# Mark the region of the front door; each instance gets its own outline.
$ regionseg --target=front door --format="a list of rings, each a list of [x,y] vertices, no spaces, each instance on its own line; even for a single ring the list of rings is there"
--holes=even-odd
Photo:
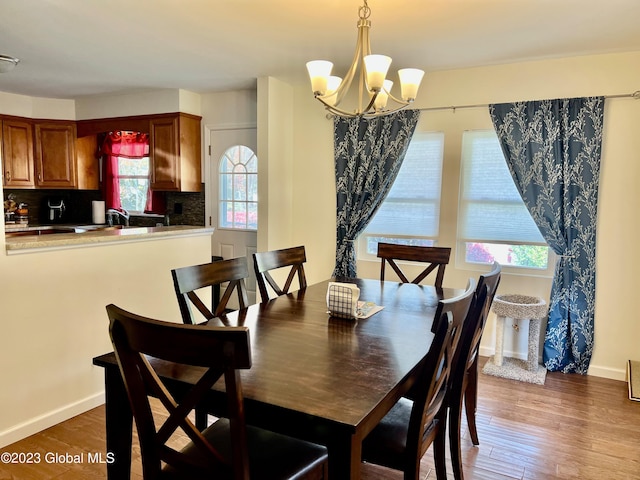
[[[256,302],[256,285],[252,256],[257,250],[257,136],[255,127],[250,128],[216,129],[210,130],[210,166],[211,204],[209,210],[211,214],[211,224],[215,229],[212,239],[212,254],[226,259],[246,256],[250,275],[246,282],[250,305]],[[229,304],[230,308],[237,308],[237,297],[233,297]]]

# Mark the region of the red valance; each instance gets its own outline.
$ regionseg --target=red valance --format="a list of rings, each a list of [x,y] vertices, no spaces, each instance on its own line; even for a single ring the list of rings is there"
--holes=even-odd
[[[119,131],[115,132],[111,132],[105,139],[103,146],[103,152],[108,155],[117,157],[136,158],[143,158],[149,156],[149,135],[145,133],[135,132],[128,132]]]

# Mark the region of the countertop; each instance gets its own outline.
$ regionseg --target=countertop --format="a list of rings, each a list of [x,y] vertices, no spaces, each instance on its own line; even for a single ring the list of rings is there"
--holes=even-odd
[[[211,234],[215,231],[213,227],[179,225],[179,226],[145,227],[130,227],[112,230],[105,230],[87,231],[80,233],[61,233],[42,235],[29,235],[12,237],[8,236],[5,239],[6,250],[8,254],[34,252],[40,249],[74,248],[84,246],[96,246],[104,244],[127,241],[144,241],[175,237],[184,237]],[[17,230],[7,228],[6,233]]]

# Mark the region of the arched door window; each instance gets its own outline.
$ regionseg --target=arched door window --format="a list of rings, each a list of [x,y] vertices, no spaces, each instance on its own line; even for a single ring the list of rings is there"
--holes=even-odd
[[[219,162],[219,194],[218,203],[219,207],[218,224],[219,228],[243,230],[257,230],[258,181],[257,158],[254,152],[248,147],[241,145],[235,145],[226,150]]]

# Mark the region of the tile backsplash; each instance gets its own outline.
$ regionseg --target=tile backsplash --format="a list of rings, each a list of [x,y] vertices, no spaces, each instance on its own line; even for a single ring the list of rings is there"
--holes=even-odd
[[[47,198],[63,199],[66,207],[66,217],[64,223],[90,224],[92,220],[92,200],[102,200],[102,191],[84,190],[52,190],[4,189],[4,201],[13,193],[16,203],[27,203],[29,210],[29,223],[34,225],[52,223],[47,220],[48,211],[47,206]],[[205,202],[204,185],[202,185],[201,192],[193,193],[166,192],[166,203],[171,225],[205,225]],[[152,226],[159,222],[156,218],[135,217],[131,219],[131,225]]]

